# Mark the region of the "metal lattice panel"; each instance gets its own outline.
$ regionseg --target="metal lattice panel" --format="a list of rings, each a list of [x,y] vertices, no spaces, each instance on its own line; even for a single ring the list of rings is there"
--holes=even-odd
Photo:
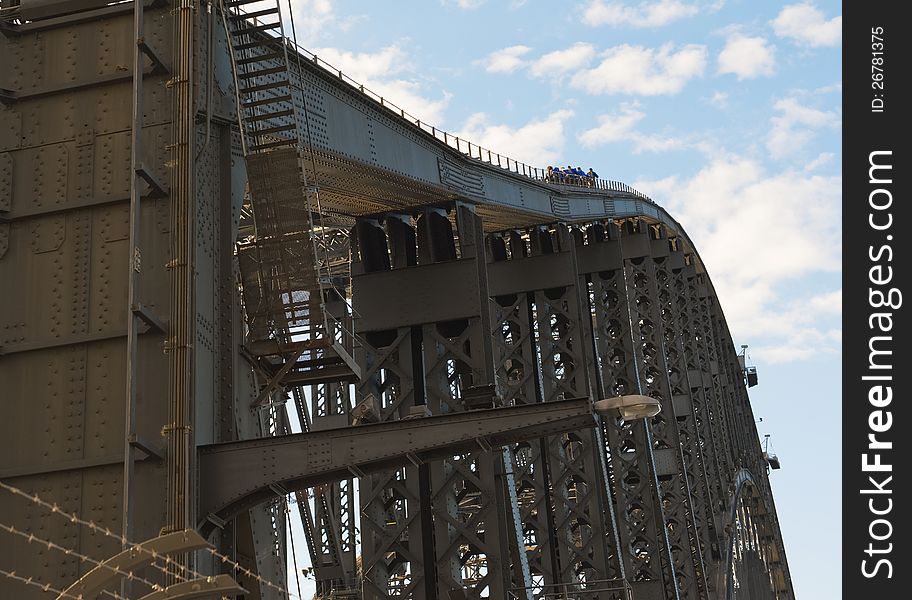
[[[602,475],[601,450],[594,432],[586,431],[518,445],[513,451],[525,540],[534,589],[547,593],[551,586],[576,582],[573,587],[587,598],[608,597],[597,592],[587,595],[582,590],[600,588],[598,583],[620,576],[612,559],[615,550],[604,542],[610,535],[610,522],[605,519],[606,488]],[[495,304],[495,345],[499,350],[497,363],[505,401],[522,403],[551,401],[564,397],[588,397],[590,393],[580,300],[571,272],[563,275],[571,285],[528,292],[500,295]],[[530,231],[531,248],[517,232],[509,235],[511,259],[502,263],[508,268],[523,269],[510,279],[522,283],[524,273],[536,270],[537,256],[556,256],[554,252],[563,252],[564,262],[550,266],[553,272],[572,266],[573,241],[565,226],[551,230],[536,227]],[[506,258],[506,242],[495,236],[490,242],[497,248],[493,252]],[[537,288],[539,284],[528,282],[525,287]],[[532,250],[532,258],[526,258],[527,250]]]
[[[715,574],[721,557],[716,516],[722,492],[710,415],[709,398],[712,392],[711,384],[701,361],[702,351],[705,345],[694,311],[699,301],[696,295],[696,275],[692,264],[688,264],[679,247],[675,249],[677,263],[672,268],[671,286],[674,290],[671,306],[671,313],[679,328],[678,347],[680,353],[676,368],[680,375],[673,384],[689,398],[689,411],[683,410],[684,415],[679,418],[679,429],[685,461],[689,470],[694,473],[692,490],[695,527],[703,559],[705,594],[712,594],[715,589]]]
[[[510,450],[522,536],[522,551],[529,570],[530,581],[525,581],[522,569],[514,570],[513,586],[521,588],[532,584],[549,585],[558,580],[553,558],[555,551],[552,539],[554,529],[550,517],[550,493],[543,476],[545,468],[542,461],[546,453],[546,442],[534,440],[516,446]],[[538,402],[538,370],[533,337],[533,315],[528,294],[522,293],[495,298],[492,321],[494,325],[495,362],[502,398],[505,406]],[[518,245],[523,243],[516,234]]]
[[[679,450],[679,467],[681,471],[678,491],[687,529],[688,548],[693,577],[689,591],[694,598],[708,598],[705,545],[706,539],[705,498],[702,494],[704,481],[702,456],[694,426],[693,405],[688,378],[688,367],[683,347],[686,338],[687,312],[682,302],[686,295],[686,285],[682,274],[684,263],[683,256],[664,235],[661,229],[653,243],[654,268],[659,316],[667,376],[667,401],[670,405],[671,422]],[[681,542],[685,540],[682,531]]]
[[[664,580],[670,576],[663,573],[663,561],[667,560],[668,547],[662,505],[657,499],[657,485],[650,432],[646,423],[628,422],[606,423],[608,450],[622,553],[628,578],[634,586],[634,590],[648,598],[664,598]],[[631,326],[632,310],[628,302],[628,284],[625,266],[629,261],[620,262],[620,257],[634,255],[635,248],[626,236],[619,239],[616,230],[609,229],[609,239],[598,243],[618,246],[617,263],[599,265],[599,270],[591,275],[592,291],[591,297],[596,332],[595,342],[603,385],[608,396],[642,392],[640,367],[637,362],[637,346]]]

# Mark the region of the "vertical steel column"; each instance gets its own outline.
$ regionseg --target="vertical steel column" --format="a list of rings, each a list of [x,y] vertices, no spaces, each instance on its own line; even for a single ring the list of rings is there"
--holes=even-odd
[[[718,452],[712,423],[713,415],[711,406],[713,390],[711,377],[706,364],[706,340],[700,324],[700,308],[702,303],[697,294],[697,278],[691,255],[685,255],[683,268],[673,271],[675,289],[682,290],[676,305],[686,379],[691,404],[692,428],[685,424],[681,431],[686,431],[694,448],[693,453],[702,476],[695,484],[699,500],[695,507],[695,516],[701,535],[706,582],[710,595],[715,593],[716,572],[722,557],[720,545],[720,534],[717,516],[724,501],[723,475],[720,471]]]
[[[601,450],[596,450],[596,438],[593,429],[547,438],[551,495],[554,509],[560,568],[558,581],[569,590],[599,588],[597,582],[615,578],[617,574],[610,569],[605,541],[609,536],[604,517],[606,497],[600,462]],[[548,250],[566,253],[570,259],[570,279],[574,282],[566,287],[535,291],[534,297],[537,326],[537,346],[542,378],[542,395],[545,402],[556,400],[562,397],[592,397],[583,324],[588,320],[588,311],[582,312],[580,292],[577,285],[574,241],[566,225],[557,225],[552,233],[544,229],[534,230],[533,251],[540,254]],[[606,598],[606,593],[581,594],[581,598]]]
[[[651,429],[649,422],[624,422],[618,419],[606,424],[609,464],[618,522],[618,530],[627,579],[631,582],[637,600],[678,599],[674,564],[669,558],[671,552],[656,472]],[[632,320],[634,308],[631,304],[636,298],[633,282],[628,282],[627,266],[634,260],[641,260],[650,253],[645,233],[636,232],[631,228],[622,237],[613,221],[604,225],[592,225],[587,231],[589,246],[587,264],[584,270],[590,272],[592,289],[590,299],[594,316],[594,341],[603,388],[608,396],[641,393],[645,390],[641,361],[641,343],[634,335]]]
[[[308,499],[308,491],[296,492],[296,502],[311,560],[312,566],[318,563],[316,551],[317,545],[315,541],[313,517],[311,508]],[[310,432],[310,417],[305,403],[306,399],[301,386],[293,386],[291,391],[295,412],[302,432]],[[289,408],[286,402],[286,413]],[[319,586],[319,577],[316,578]],[[291,431],[289,422],[288,430]]]
[[[712,457],[715,467],[708,472],[713,473],[716,503],[712,508],[721,562],[715,572],[710,574],[710,586],[714,588],[717,594],[724,594],[725,567],[724,558],[731,542],[731,531],[733,524],[729,523],[729,507],[735,489],[734,484],[738,465],[733,447],[729,392],[720,358],[723,354],[718,343],[718,334],[715,319],[715,296],[705,272],[696,271],[694,283],[696,301],[694,305],[694,327],[699,338],[698,343],[704,377],[704,388],[706,392],[704,408],[714,447]]]
[[[731,383],[733,399],[732,405],[735,430],[742,466],[759,475],[765,472],[765,464],[762,458],[760,444],[756,429],[755,420],[748,396],[743,371],[738,359],[737,353],[720,306],[716,305],[716,320],[719,333],[719,338],[723,344],[723,358],[722,365],[728,379]]]
[[[529,248],[518,232],[509,233],[509,252],[503,236],[490,237],[493,260],[517,272],[509,277],[501,267],[506,280],[519,282],[516,289],[495,297],[494,338],[497,351],[498,379],[505,403],[548,402],[564,397],[592,396],[587,360],[592,348],[588,331],[589,311],[584,309],[575,257],[575,240],[565,225],[553,228],[537,227],[529,231]],[[535,594],[570,592],[582,598],[610,598],[612,593],[597,588],[606,587],[605,581],[619,577],[623,571],[616,562],[617,542],[606,544],[605,539],[616,539],[602,462],[603,442],[590,430],[519,444],[512,448],[517,487],[517,501],[523,522],[524,542]],[[541,276],[554,285],[540,283]]]
[[[743,374],[738,366],[737,357],[719,306],[714,301],[714,308],[716,312],[714,322],[719,350],[719,365],[721,377],[729,400],[727,404],[729,412],[729,421],[728,425],[732,436],[732,444],[735,454],[737,466],[751,468],[748,451],[749,443],[745,430],[744,415],[744,385]]]
[[[328,593],[334,589],[353,589],[356,584],[356,557],[353,478],[348,478],[313,488],[313,544],[314,574],[317,581],[317,593]],[[348,414],[351,409],[349,382],[328,382],[309,386],[310,409],[309,414],[310,430],[317,431],[330,428],[347,426],[349,422]],[[327,310],[335,314],[329,321],[330,336],[339,323],[348,319],[338,301],[326,303]]]
[[[357,357],[364,373],[358,391],[362,406],[376,399],[380,420],[403,418],[414,414],[455,412],[490,404],[496,400],[495,375],[483,232],[480,220],[469,206],[454,206],[458,234],[454,234],[449,218],[440,208],[422,211],[414,229],[410,220],[392,214],[386,217],[387,233],[375,222],[363,221],[358,225],[360,260],[353,271],[379,274],[390,269],[389,281],[405,276],[410,263],[440,278],[450,271],[472,279],[464,283],[473,295],[464,299],[468,304],[455,307],[447,297],[428,296],[427,316],[383,312],[381,331],[361,331],[365,341]],[[504,519],[508,498],[506,483],[509,479],[502,452],[491,452],[481,440],[479,450],[444,461],[416,464],[392,474],[361,479],[364,598],[448,598],[454,593],[471,598],[505,598],[510,586],[510,519]],[[354,277],[356,308],[381,300],[358,294],[359,276]],[[441,318],[442,314],[463,314],[461,318]],[[375,276],[364,281],[382,281]]]
[[[700,347],[704,373],[708,374],[711,386],[706,406],[715,444],[714,458],[718,464],[717,471],[719,479],[717,497],[720,503],[713,511],[721,518],[727,510],[729,497],[734,476],[737,469],[731,444],[731,437],[728,425],[728,412],[726,408],[727,399],[720,375],[719,353],[715,328],[713,321],[713,293],[708,284],[708,277],[705,273],[697,273],[696,286],[698,301],[695,305],[697,320],[696,324],[701,343]],[[722,523],[717,524],[717,529],[721,529]]]
[[[508,538],[511,529],[504,518],[506,497],[505,470],[501,452],[487,448],[430,465],[434,538],[425,537],[425,543],[433,541],[436,556],[437,598],[446,599],[455,591],[469,598],[505,598],[511,585]],[[496,398],[485,246],[481,220],[470,206],[457,204],[455,209],[460,260],[473,262],[479,314],[463,320],[422,325],[426,404],[431,413],[463,411],[472,408],[472,403],[478,401],[490,405]],[[422,242],[427,241],[427,256],[433,260],[455,258],[452,233],[448,222],[429,211],[426,229],[419,228],[419,262],[423,261]]]
[[[133,539],[133,498],[136,425],[137,361],[139,318],[135,311],[138,303],[138,277],[141,272],[141,179],[139,173],[141,167],[143,103],[143,60],[139,45],[144,43],[144,2],[134,2],[133,13],[133,37],[132,119],[131,134],[129,231],[129,244],[130,254],[128,266],[126,382],[123,481],[123,511],[121,532],[124,550]],[[130,581],[125,578],[122,589],[123,595],[129,595]]]
[[[715,358],[722,401],[720,408],[720,413],[724,418],[724,432],[728,441],[728,450],[732,468],[732,477],[735,471],[744,465],[743,442],[740,419],[737,414],[736,401],[737,403],[736,387],[744,385],[740,377],[733,380],[729,366],[730,355],[734,354],[734,348],[730,347],[731,343],[727,338],[727,332],[720,320],[718,301],[713,292],[708,297],[710,317],[710,322],[713,332]]]
[[[663,361],[665,377],[661,378],[659,388],[667,394],[664,401],[669,404],[666,419],[666,430],[669,446],[676,450],[679,473],[675,494],[679,496],[677,505],[670,503],[687,525],[687,536],[679,529],[676,533],[682,546],[688,538],[690,548],[682,547],[680,559],[686,564],[677,571],[692,573],[692,579],[686,587],[682,581],[682,594],[688,597],[707,598],[708,594],[705,561],[705,553],[707,545],[705,507],[706,502],[703,457],[694,418],[694,403],[688,378],[688,366],[684,348],[689,332],[689,309],[685,304],[687,288],[683,273],[684,255],[676,246],[676,241],[666,239],[664,228],[653,228],[652,259],[656,289],[654,317],[658,317],[661,333],[657,338],[662,344],[661,358],[656,362],[661,366]]]
[[[662,411],[650,420],[651,448],[659,485],[659,493],[664,515],[664,531],[668,539],[672,564],[665,564],[666,575],[674,575],[665,579],[667,596],[672,597],[676,594],[683,600],[697,598],[695,572],[687,528],[690,509],[688,505],[686,474],[683,467],[673,408],[669,391],[661,304],[657,280],[656,263],[668,254],[667,240],[655,239],[653,229],[638,221],[635,233],[624,238],[631,241],[638,254],[625,261],[627,296],[634,342],[634,351],[640,375],[641,393],[659,399],[662,403]]]
[[[193,97],[195,7],[192,0],[181,0],[175,15],[176,44],[174,78],[171,82],[175,98],[175,120],[173,134],[171,217],[171,259],[167,265],[170,271],[170,336],[166,346],[169,356],[169,385],[167,439],[167,486],[169,493],[166,527],[167,531],[177,531],[193,526],[193,491],[190,484],[192,439],[192,401],[194,306],[192,290],[193,280],[192,258],[193,254],[195,200],[193,146],[195,111]],[[186,564],[186,556],[176,562]]]
[[[309,555],[314,572],[318,593],[322,587],[321,575],[316,567],[319,563],[318,546],[314,532],[315,528],[313,514],[309,500],[309,490],[295,492],[295,503],[302,526]],[[302,432],[310,431],[310,418],[306,408],[304,394],[300,386],[293,386],[291,391],[293,406]],[[292,433],[288,412],[290,408],[286,402],[282,422],[285,433]]]
[[[359,497],[361,512],[362,592],[364,600],[376,600],[390,598],[408,598],[422,600],[426,598],[424,557],[421,551],[424,536],[418,489],[418,466],[413,466],[389,473],[361,477]],[[362,406],[375,406],[377,412],[371,418],[381,421],[395,420],[408,416],[410,408],[415,404],[415,376],[413,368],[412,327],[399,327],[391,330],[363,332],[361,345],[356,351],[356,359],[362,370],[362,377],[357,386],[357,397]],[[386,233],[378,221],[361,219],[357,225],[353,248],[352,275],[389,271],[391,267]],[[414,230],[392,224],[397,217],[388,217],[391,237],[408,236],[408,241],[392,241],[392,247],[412,248],[411,255],[415,261]],[[355,308],[374,299],[360,295],[355,288]]]
[[[587,363],[594,400],[609,398],[616,395],[607,391],[602,375],[600,351],[597,342],[597,319],[595,309],[595,295],[588,271],[592,265],[591,254],[610,245],[604,244],[606,233],[602,223],[592,223],[587,226],[572,231],[574,242],[574,272],[576,276],[580,307],[580,320],[582,337],[589,356]],[[600,418],[600,426],[593,430],[595,452],[601,477],[600,489],[604,492],[603,521],[607,531],[605,549],[609,578],[623,581],[626,586],[628,582],[616,510],[617,497],[613,484],[614,479],[610,463],[610,452],[606,434],[607,420]],[[581,254],[589,256],[588,267],[581,264]],[[595,262],[604,267],[605,256],[601,256]],[[612,248],[619,250],[619,244],[613,244]],[[626,599],[626,593],[621,597]]]
[[[512,447],[509,452],[516,487],[517,507],[522,533],[518,549],[521,554],[516,560],[528,563],[530,581],[526,582],[523,572],[513,569],[514,587],[521,588],[532,586],[533,590],[560,583],[560,570],[558,565],[557,544],[550,484],[547,439],[523,442]],[[516,405],[542,402],[542,384],[535,330],[534,291],[522,291],[516,293],[497,296],[492,304],[492,320],[498,385],[504,405]],[[508,261],[508,247],[510,260],[518,262],[529,255],[529,248],[519,232],[511,232],[505,237],[495,236],[490,239],[493,261]]]
[[[219,176],[217,253],[218,273],[217,292],[218,298],[217,311],[223,332],[219,337],[218,362],[219,380],[218,391],[220,400],[218,406],[221,425],[218,433],[220,441],[239,440],[235,416],[237,411],[235,382],[235,361],[237,357],[237,347],[240,342],[238,334],[236,307],[241,306],[238,291],[238,271],[234,256],[236,229],[233,212],[233,190],[231,185],[233,132],[231,126],[221,125],[215,127],[214,138],[218,148],[217,161],[217,172]],[[207,60],[214,62],[215,56],[214,52]],[[210,16],[209,29],[214,26]],[[214,82],[208,81],[206,85],[213,86]]]

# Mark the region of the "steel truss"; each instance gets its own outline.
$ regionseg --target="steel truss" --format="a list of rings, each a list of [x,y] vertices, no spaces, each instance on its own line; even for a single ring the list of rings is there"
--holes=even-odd
[[[285,38],[278,1],[227,0],[204,14],[187,1],[139,6],[86,2],[29,23],[2,13],[0,48],[21,63],[0,96],[4,136],[0,156],[0,275],[43,302],[4,299],[2,375],[10,374],[9,408],[28,422],[29,434],[4,429],[5,456],[45,455],[30,466],[3,464],[2,473],[70,510],[128,533],[221,528],[216,544],[260,576],[282,579],[287,491],[296,501],[320,595],[327,597],[545,600],[563,596],[589,600],[790,600],[794,597],[771,491],[740,366],[712,284],[687,236],[640,198],[598,190],[569,192],[468,159],[387,108],[355,94],[340,77],[306,61]],[[625,394],[646,394],[661,400],[662,412],[647,421],[606,420],[570,431],[542,426],[533,438],[511,437],[502,450],[482,435],[444,456],[406,452],[407,462],[366,471],[334,454],[332,473],[314,485],[294,479],[300,460],[318,463],[322,446],[309,447],[259,473],[254,491],[232,490],[237,475],[218,462],[216,443],[258,434],[264,461],[295,428],[322,440],[356,440],[352,422],[378,422],[386,436],[421,437],[421,418],[431,414],[473,427],[471,411],[491,407],[530,412]],[[77,49],[87,74],[132,58],[133,71],[48,86],[40,80],[64,49]],[[431,173],[394,169],[390,138],[425,152]],[[226,506],[198,506],[212,490],[237,491],[231,502],[268,504],[238,520]],[[330,136],[327,119],[341,110],[363,122],[368,138]],[[40,513],[0,499],[0,512],[27,526],[44,527]],[[39,565],[16,542],[0,547],[1,568]],[[232,252],[243,177],[230,180],[243,155],[249,187],[236,252]],[[499,198],[492,182],[530,193],[520,206]],[[46,536],[91,543],[71,525],[52,525]],[[370,145],[373,164],[345,153],[345,143]],[[79,575],[72,558],[56,564],[58,580]],[[321,176],[339,215],[320,210]],[[117,410],[124,395],[124,430],[104,423]],[[239,321],[236,265],[246,328]],[[32,406],[41,406],[56,419],[36,417]],[[110,298],[131,298],[124,311]],[[48,387],[26,385],[43,377]]]
[[[455,204],[447,209],[428,209],[414,216],[394,214],[358,221],[354,292],[355,304],[364,314],[359,332],[366,341],[357,359],[365,376],[357,388],[357,402],[377,403],[379,420],[387,421],[421,414],[458,411],[474,404],[521,405],[581,396],[602,397],[641,392],[660,399],[664,410],[647,423],[606,421],[601,429],[523,442],[509,449],[505,472],[500,454],[481,452],[436,465],[415,465],[361,482],[364,598],[425,598],[461,590],[468,598],[498,597],[494,585],[521,597],[544,598],[556,585],[583,598],[619,598],[626,591],[602,591],[596,581],[628,580],[635,598],[706,599],[718,597],[725,554],[733,539],[727,516],[736,469],[744,466],[762,472],[749,437],[747,398],[732,360],[733,352],[712,291],[692,252],[659,227],[640,220],[597,222],[581,228],[559,225],[487,235],[486,266],[477,259],[478,235],[469,208]],[[751,514],[758,533],[767,511],[757,504]],[[409,299],[415,281],[427,282],[418,300]],[[470,288],[471,294],[451,293],[454,278]],[[497,529],[488,531],[488,515],[500,511]],[[486,303],[477,297],[487,287]]]

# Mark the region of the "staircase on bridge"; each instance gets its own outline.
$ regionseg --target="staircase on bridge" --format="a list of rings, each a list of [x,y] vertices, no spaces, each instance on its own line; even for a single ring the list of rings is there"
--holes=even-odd
[[[307,385],[357,378],[358,369],[352,357],[354,345],[344,291],[350,265],[346,246],[337,242],[348,233],[333,225],[321,209],[317,186],[308,183],[305,168],[309,145],[301,137],[299,113],[304,107],[297,103],[289,68],[289,53],[278,0],[232,0],[226,4],[244,155],[248,170],[249,200],[255,231],[254,238],[238,247],[250,333],[247,351],[269,377],[254,404],[267,404],[275,391],[294,385]]]

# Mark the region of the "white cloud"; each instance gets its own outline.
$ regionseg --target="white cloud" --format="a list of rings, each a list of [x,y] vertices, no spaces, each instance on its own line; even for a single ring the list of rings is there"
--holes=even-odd
[[[834,112],[823,111],[801,105],[796,98],[785,98],[776,102],[774,108],[782,113],[771,118],[771,126],[767,137],[766,146],[771,156],[778,159],[792,155],[800,149],[812,139],[814,129],[825,127],[838,127],[840,123],[838,115]]]
[[[580,135],[580,142],[588,148],[607,143],[621,141],[627,139],[633,131],[636,124],[642,120],[645,114],[638,109],[638,103],[623,104],[619,113],[602,115],[598,117],[598,127],[589,130]]]
[[[441,4],[452,4],[462,9],[474,9],[479,7],[487,1],[485,0],[442,0]]]
[[[835,157],[835,154],[830,152],[823,152],[814,159],[805,165],[803,169],[806,172],[810,172],[819,168],[832,162]]]
[[[477,62],[485,67],[485,71],[493,73],[507,73],[512,72],[528,64],[522,57],[533,49],[523,45],[517,45],[497,50],[491,53],[483,59]]]
[[[727,92],[715,91],[711,97],[708,100],[709,103],[719,108],[727,108],[729,95]]]
[[[834,356],[834,360],[838,360],[835,356],[840,352],[841,329],[818,329],[811,327],[796,327],[792,335],[788,336],[783,342],[774,344],[763,344],[751,347],[751,354],[763,363],[772,364],[778,364],[805,360],[822,355],[829,355]]]
[[[657,134],[644,134],[636,131],[631,141],[635,144],[633,150],[635,154],[646,152],[659,153],[682,148],[688,145],[686,141],[680,138],[665,136]]]
[[[584,10],[584,23],[591,26],[605,25],[618,26],[629,26],[641,28],[652,28],[664,26],[674,21],[697,14],[700,10],[696,5],[675,0],[658,0],[650,2],[642,2],[635,6],[628,5],[623,2],[613,2],[607,3],[602,0],[592,0]]]
[[[691,44],[676,50],[670,42],[656,49],[624,44],[609,49],[602,54],[602,61],[597,67],[577,72],[571,80],[571,85],[592,94],[623,94],[653,96],[677,94],[691,78],[702,75],[705,69],[707,57],[706,46]]]
[[[629,142],[634,153],[651,152],[662,152],[683,146],[683,141],[675,138],[652,134],[644,134],[634,128],[646,115],[640,110],[639,103],[623,103],[618,112],[611,114],[606,114],[598,116],[598,126],[582,133],[579,137],[580,144],[588,148],[593,148],[608,143]]]
[[[752,344],[751,354],[761,361],[768,363],[782,363],[806,359],[822,354],[837,354],[840,348],[841,332],[838,323],[842,310],[842,289],[837,289],[832,291],[780,301],[775,315],[764,315],[761,320],[763,325],[771,328],[773,335],[767,336],[752,334],[750,339],[761,340],[758,345]]]
[[[720,53],[718,59],[718,73],[723,74],[730,73],[736,75],[739,80],[756,78],[763,75],[767,76],[772,75],[775,69],[774,49],[764,37],[752,37],[739,34],[734,34],[729,37],[724,48]]]
[[[842,289],[812,297],[807,303],[809,309],[820,313],[824,313],[836,315],[840,315],[842,311]]]
[[[819,95],[833,93],[842,91],[842,82],[838,82],[833,84],[816,88],[812,92]]]
[[[413,66],[407,54],[398,45],[392,45],[373,53],[356,53],[339,50],[335,48],[319,48],[312,51],[320,60],[330,64],[336,73],[339,69],[349,77],[422,121],[439,125],[444,122],[443,114],[452,96],[446,92],[437,100],[424,96],[422,86],[417,80],[408,77],[407,73],[412,70]]]
[[[817,290],[796,299],[794,282],[812,276],[836,275],[841,267],[841,178],[812,175],[791,169],[768,174],[757,160],[730,155],[711,160],[702,170],[688,178],[674,176],[656,181],[637,181],[633,186],[664,204],[686,230],[704,262],[719,298],[734,337],[751,343],[752,353],[769,362],[805,358],[820,352],[837,352],[839,345],[837,292]]]
[[[543,55],[532,63],[529,69],[531,74],[536,77],[555,76],[560,76],[587,65],[595,55],[595,49],[591,44],[579,42],[566,49],[554,51]]]
[[[838,45],[841,40],[842,16],[837,16],[827,20],[824,14],[811,2],[785,6],[771,23],[777,35],[781,37],[788,38],[795,42],[806,44],[813,47],[832,46]]]
[[[364,83],[387,77],[408,70],[407,57],[404,51],[398,45],[392,45],[373,53],[358,53],[340,50],[335,48],[316,48],[311,51],[318,57],[319,61],[325,61],[348,76],[357,81]]]
[[[481,113],[471,115],[456,135],[473,143],[524,163],[534,165],[552,164],[562,157],[566,123],[574,114],[572,110],[562,109],[552,113],[542,120],[529,122],[517,128],[513,128],[507,125],[491,123],[488,115]]]
[[[348,31],[354,23],[365,18],[363,15],[352,15],[340,17],[336,14],[331,0],[295,0],[293,4],[295,32],[299,44],[306,48],[310,48],[321,39],[328,37],[337,30],[342,31]],[[270,2],[262,2],[245,7],[249,11],[276,6]],[[291,36],[289,22],[286,22],[287,35]]]

